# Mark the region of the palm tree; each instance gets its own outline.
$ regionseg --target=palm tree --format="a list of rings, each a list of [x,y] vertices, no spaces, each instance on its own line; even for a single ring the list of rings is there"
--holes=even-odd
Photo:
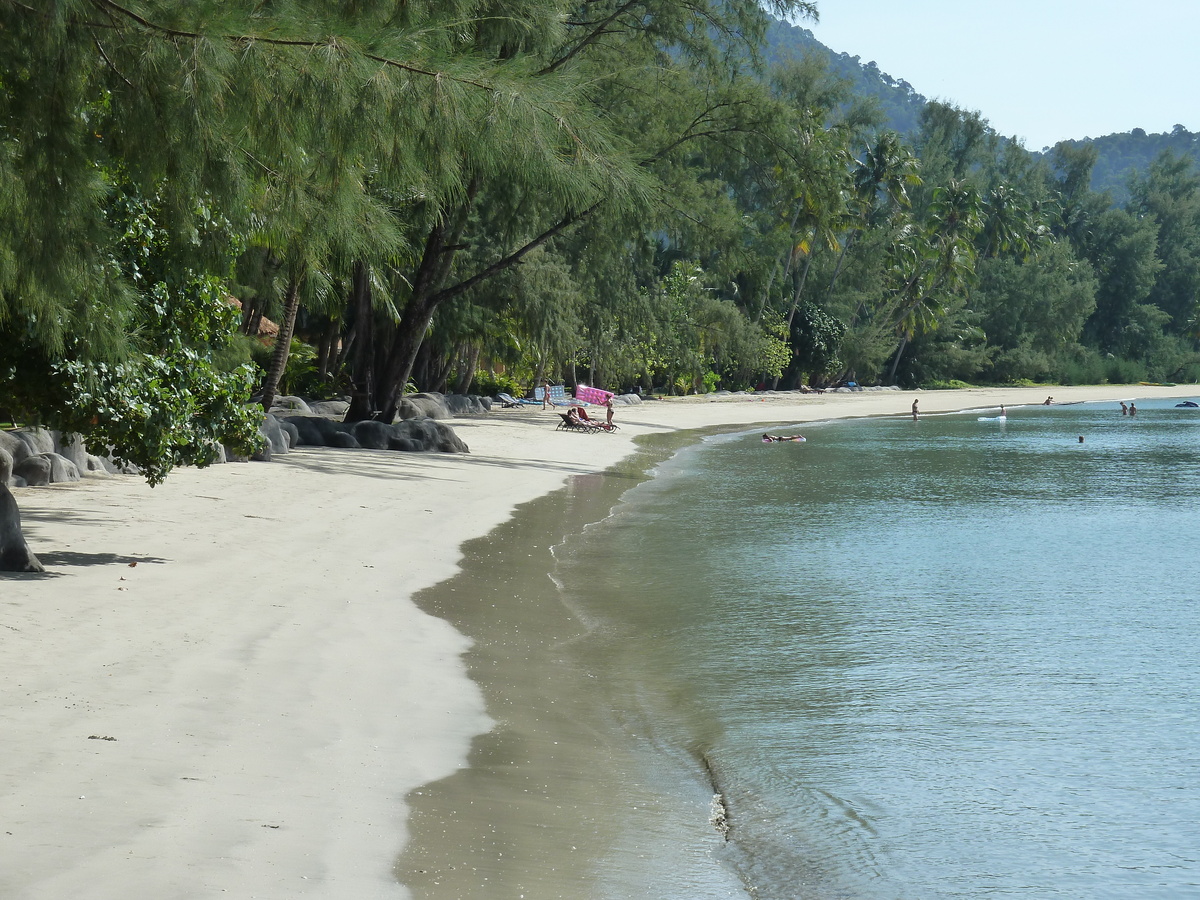
[[[845,239],[827,289],[827,297],[832,295],[849,249],[870,226],[882,216],[887,216],[911,206],[907,189],[921,184],[918,161],[894,132],[882,132],[873,145],[867,147],[861,159],[856,162],[852,176],[853,190],[852,201],[857,213],[852,231]],[[852,318],[856,318],[861,311],[861,305]]]
[[[981,255],[982,259],[991,259],[1002,253],[1011,251],[1019,256],[1026,256],[1032,247],[1031,238],[1036,232],[1032,212],[1023,196],[1003,184],[997,184],[981,200],[982,227],[981,233],[984,243]]]
[[[929,212],[929,223],[925,229],[909,228],[897,246],[895,271],[902,278],[896,292],[898,304],[895,320],[899,343],[888,374],[888,381],[892,381],[908,342],[915,336],[935,329],[945,314],[945,300],[967,287],[974,273],[975,240],[982,227],[981,202],[978,192],[966,181],[953,180],[947,186],[935,188]]]

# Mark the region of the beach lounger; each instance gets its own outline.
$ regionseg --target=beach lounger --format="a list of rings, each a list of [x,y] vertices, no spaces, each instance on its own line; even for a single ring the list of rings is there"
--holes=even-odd
[[[502,402],[502,408],[513,408],[525,405],[532,405],[541,406],[540,400],[518,399],[506,393],[499,393],[495,396]]]
[[[614,424],[611,425],[606,422],[591,419],[585,410],[580,408],[577,414],[579,420],[584,423],[600,431],[613,432],[619,428]]]
[[[587,433],[593,433],[603,430],[596,423],[575,418],[568,413],[557,413],[562,420],[555,430],[566,430]]]

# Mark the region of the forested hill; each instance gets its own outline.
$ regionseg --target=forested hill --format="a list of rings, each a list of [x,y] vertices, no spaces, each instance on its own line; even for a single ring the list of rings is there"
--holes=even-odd
[[[1190,132],[1181,125],[1175,125],[1171,132],[1147,134],[1142,128],[1136,128],[1131,132],[1064,142],[1073,146],[1080,146],[1091,143],[1097,151],[1097,159],[1092,175],[1092,190],[1111,193],[1116,202],[1122,203],[1129,198],[1128,183],[1133,174],[1146,172],[1152,162],[1167,150],[1176,156],[1193,159],[1200,167],[1200,134]]]
[[[768,30],[766,56],[772,63],[817,54],[827,59],[830,72],[848,81],[854,94],[876,99],[887,125],[902,135],[910,136],[918,132],[922,110],[929,101],[906,81],[882,71],[874,61],[862,62],[860,57],[834,51],[822,44],[810,30],[776,20]],[[1129,199],[1128,183],[1132,175],[1146,172],[1151,164],[1165,150],[1200,163],[1200,134],[1188,132],[1182,125],[1176,125],[1170,133],[1148,133],[1142,129],[1099,137],[1063,138],[1063,142],[1076,147],[1091,143],[1097,151],[1097,160],[1092,173],[1091,187],[1093,191],[1110,193],[1118,205]],[[1034,156],[1042,155],[1031,149]],[[987,110],[981,112],[986,120]]]
[[[768,28],[765,57],[771,64],[818,54],[828,59],[828,65],[831,73],[850,82],[853,94],[876,99],[889,127],[904,135],[910,135],[916,132],[919,126],[921,111],[928,101],[907,82],[880,70],[874,61],[862,62],[859,57],[833,51],[818,41],[810,30],[777,20]]]

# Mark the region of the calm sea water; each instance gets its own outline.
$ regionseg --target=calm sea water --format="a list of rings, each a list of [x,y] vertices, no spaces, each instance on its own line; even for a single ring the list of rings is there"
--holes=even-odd
[[[756,434],[713,438],[663,464],[655,478],[629,491],[612,516],[562,548],[558,572],[567,602],[598,625],[584,652],[621,725],[641,751],[638,772],[653,808],[633,811],[617,881],[662,883],[656,897],[859,898],[1200,898],[1200,411],[1146,401],[1136,419],[1122,418],[1116,403],[1016,409],[1005,422],[979,421],[995,411],[804,426],[808,443],[763,445]],[[730,828],[727,843],[697,810],[696,796],[722,796]],[[638,895],[609,879],[611,896]]]

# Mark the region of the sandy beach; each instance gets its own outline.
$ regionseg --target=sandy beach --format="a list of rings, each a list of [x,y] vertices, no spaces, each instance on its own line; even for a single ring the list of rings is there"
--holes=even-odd
[[[27,540],[48,570],[45,575],[0,574],[0,717],[0,897],[24,900],[146,898],[403,898],[411,895],[394,873],[411,825],[406,798],[415,790],[465,767],[474,739],[491,731],[502,711],[490,708],[463,660],[470,642],[448,622],[422,611],[412,597],[458,572],[466,542],[489,535],[521,506],[628,458],[644,436],[795,424],[842,417],[907,416],[916,397],[922,414],[1039,404],[1051,393],[1057,402],[1197,396],[1196,386],[1162,387],[1139,385],[680,398],[617,408],[618,434],[556,432],[557,415],[530,407],[449,422],[472,449],[469,456],[303,448],[269,462],[176,471],[157,489],[128,476],[90,476],[81,483],[15,490]],[[523,552],[540,553],[548,544],[529,542]]]

